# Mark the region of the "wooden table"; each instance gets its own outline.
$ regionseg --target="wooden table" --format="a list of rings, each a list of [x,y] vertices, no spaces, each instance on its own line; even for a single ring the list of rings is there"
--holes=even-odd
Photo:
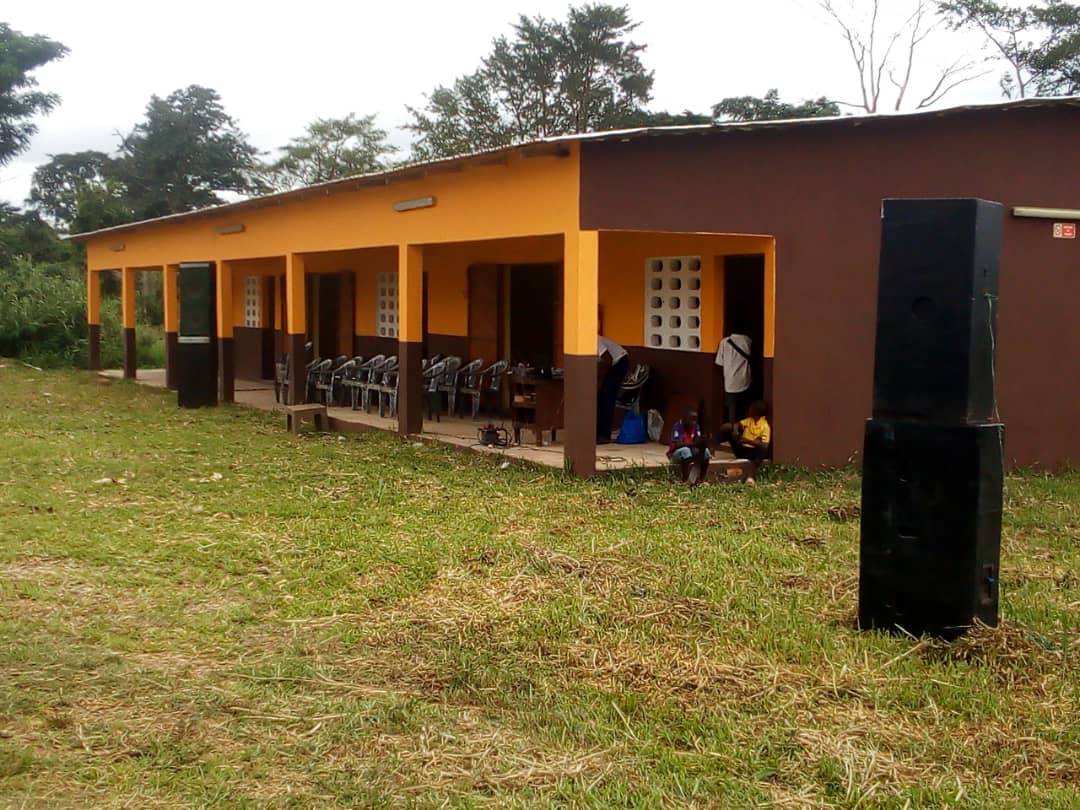
[[[564,389],[562,378],[546,378],[529,375],[511,375],[510,379],[512,416],[515,442],[520,444],[520,435],[522,428],[531,429],[535,434],[537,447],[542,445],[542,434],[544,430],[550,430],[552,443],[556,440],[557,431],[563,427]]]

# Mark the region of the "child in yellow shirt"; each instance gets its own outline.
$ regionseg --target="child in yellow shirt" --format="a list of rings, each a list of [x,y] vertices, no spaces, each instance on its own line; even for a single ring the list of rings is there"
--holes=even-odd
[[[734,424],[725,423],[717,435],[717,442],[727,441],[736,458],[749,460],[752,464],[750,475],[746,478],[746,483],[750,484],[754,483],[754,476],[761,462],[766,459],[771,438],[771,430],[767,417],[768,408],[765,402],[758,400],[749,405],[748,417]]]

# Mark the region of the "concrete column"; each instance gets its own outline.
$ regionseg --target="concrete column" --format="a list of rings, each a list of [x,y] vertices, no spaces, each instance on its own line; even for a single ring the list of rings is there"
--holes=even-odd
[[[170,389],[176,389],[177,383],[179,295],[178,286],[179,264],[170,264],[163,267],[163,323],[165,339],[166,355],[166,386]]]
[[[399,248],[398,275],[398,299],[399,305],[398,324],[399,378],[398,418],[399,432],[403,436],[420,433],[422,429],[423,397],[422,391],[423,317],[423,246],[401,244]]]
[[[88,370],[101,370],[100,336],[101,328],[100,295],[100,277],[98,273],[87,268],[87,317],[88,329],[87,362]]]
[[[597,387],[598,287],[599,265],[599,234],[595,231],[575,231],[564,234],[564,463],[568,471],[582,477],[595,475]]]
[[[306,329],[305,273],[304,259],[302,255],[289,253],[286,257],[285,289],[286,319],[285,327],[287,332],[285,349],[289,354],[290,360],[288,404],[301,404],[304,400],[306,354],[304,349]]]
[[[123,332],[123,376],[127,379],[136,379],[136,269],[128,267],[124,267],[121,272],[122,334]]]
[[[233,346],[234,324],[232,268],[230,262],[219,259],[216,264],[216,279],[217,335],[218,339],[220,396],[222,402],[234,402],[234,350]]]

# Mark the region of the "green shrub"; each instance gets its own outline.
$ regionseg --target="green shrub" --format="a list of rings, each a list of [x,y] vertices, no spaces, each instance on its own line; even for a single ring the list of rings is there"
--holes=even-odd
[[[17,258],[12,263],[0,269],[0,355],[16,357],[40,366],[70,366],[86,358],[86,296],[85,275],[70,265],[51,265],[35,266],[27,259]]]
[[[0,268],[0,356],[15,357],[41,367],[87,366],[86,277],[84,269],[71,265],[35,265],[24,259],[15,259],[10,265]],[[101,308],[101,360],[104,368],[121,368],[123,348],[120,301],[116,295],[109,295],[107,285],[103,285]],[[136,331],[136,354],[138,367],[159,368],[164,366],[165,352],[162,326],[140,323]],[[153,295],[143,295],[144,304],[139,313],[154,311]]]

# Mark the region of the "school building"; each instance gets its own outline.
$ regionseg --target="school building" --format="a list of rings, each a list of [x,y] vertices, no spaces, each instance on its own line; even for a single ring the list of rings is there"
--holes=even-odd
[[[421,359],[434,353],[528,362],[564,369],[564,450],[568,466],[582,476],[595,472],[598,334],[615,339],[652,370],[645,405],[662,409],[674,399],[698,401],[707,426],[720,420],[723,389],[714,354],[722,337],[735,331],[752,336],[756,384],[772,409],[774,460],[813,467],[840,465],[858,456],[871,401],[881,201],[885,198],[979,197],[1004,204],[996,386],[1011,464],[1057,466],[1080,461],[1080,242],[1073,237],[1080,214],[1080,98],[1023,101],[899,115],[639,129],[563,137],[422,164],[74,236],[87,247],[90,365],[99,365],[100,273],[121,272],[127,375],[133,377],[136,273],[163,272],[170,367],[176,362],[178,264],[201,261],[215,262],[222,398],[231,399],[235,380],[267,378],[282,351],[301,358],[308,340],[318,356],[398,354],[401,368],[398,428],[404,436],[421,430]],[[292,363],[291,396],[302,391],[302,363]]]

